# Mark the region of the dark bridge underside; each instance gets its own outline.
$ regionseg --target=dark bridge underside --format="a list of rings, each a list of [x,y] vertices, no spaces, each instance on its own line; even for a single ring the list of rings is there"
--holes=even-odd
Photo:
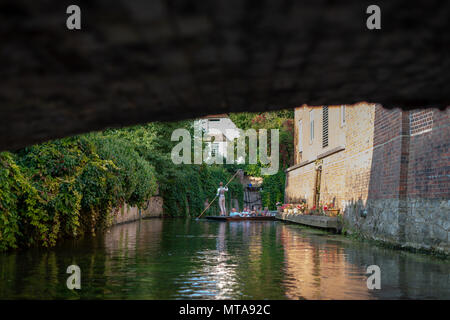
[[[173,120],[233,111],[257,111],[298,106],[304,103],[312,105],[353,103],[363,101],[380,103],[388,108],[433,106],[443,108],[449,104],[450,81],[449,60],[450,2],[446,0],[411,1],[407,0],[372,1],[354,0],[347,1],[247,0],[194,1],[144,0],[35,1],[23,0],[0,1],[0,73],[0,150],[10,150],[54,138],[116,126],[122,126],[158,120]],[[66,30],[66,7],[71,4],[79,4],[82,11],[82,31]],[[374,2],[381,7],[382,30],[370,31],[366,29],[366,8]]]

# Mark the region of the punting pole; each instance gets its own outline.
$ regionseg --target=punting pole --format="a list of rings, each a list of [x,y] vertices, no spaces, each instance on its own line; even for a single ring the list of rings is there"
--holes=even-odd
[[[214,198],[209,204],[203,211],[196,219],[199,219],[203,214],[212,204],[216,199],[218,197],[217,193],[216,196]],[[227,186],[241,170],[241,169],[237,170],[236,172],[230,179],[225,186],[226,188]]]

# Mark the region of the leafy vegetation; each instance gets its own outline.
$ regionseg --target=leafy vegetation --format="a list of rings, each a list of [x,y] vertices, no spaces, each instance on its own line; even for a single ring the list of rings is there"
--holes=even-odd
[[[279,144],[280,160],[279,171],[273,175],[261,175],[261,162],[255,165],[247,164],[243,168],[247,175],[263,177],[262,191],[261,194],[263,206],[272,210],[276,208],[276,202],[284,202],[285,174],[284,170],[293,164],[294,152],[293,138],[294,132],[293,133],[294,123],[293,125],[294,114],[293,110],[282,110],[282,111],[255,113],[247,113],[249,112],[229,114],[231,120],[240,128],[244,130],[251,128],[256,130],[263,129],[279,129]],[[269,139],[268,146],[271,145]]]
[[[39,245],[46,247],[54,246],[59,239],[79,236],[85,233],[94,233],[109,225],[112,219],[112,209],[122,206],[126,203],[133,206],[142,207],[151,196],[157,194],[159,184],[159,194],[163,197],[165,214],[174,216],[189,215],[197,216],[203,209],[206,197],[210,200],[214,197],[218,183],[222,181],[226,182],[236,170],[236,166],[174,165],[170,158],[170,153],[175,142],[170,139],[173,129],[183,127],[192,130],[190,121],[176,123],[155,123],[123,129],[115,129],[52,141],[22,149],[15,153],[4,152],[0,153],[0,251],[18,247]],[[233,181],[229,186],[232,197],[238,199],[241,204],[243,196],[242,187],[237,181]]]
[[[175,128],[185,128],[193,132],[192,121],[171,123],[154,123],[121,129],[110,129],[100,132],[56,140],[25,148],[14,153],[0,152],[0,251],[18,247],[39,245],[46,247],[54,246],[60,238],[76,237],[86,233],[96,233],[111,223],[113,210],[126,204],[142,208],[151,196],[158,194],[164,198],[164,214],[171,216],[197,216],[205,208],[205,199],[213,200],[219,181],[226,183],[239,167],[251,175],[260,175],[261,164],[253,165],[202,165],[173,164],[170,157],[171,150],[176,143],[171,141],[171,134]],[[241,128],[265,129],[280,128],[280,169],[277,174],[264,177],[262,197],[264,206],[275,207],[276,202],[283,201],[285,175],[283,169],[290,165],[292,157],[292,111],[283,111],[257,114],[231,114],[230,118]],[[239,207],[243,205],[243,187],[236,178],[229,185],[228,199],[238,199]],[[212,206],[208,213],[217,213],[217,206]]]

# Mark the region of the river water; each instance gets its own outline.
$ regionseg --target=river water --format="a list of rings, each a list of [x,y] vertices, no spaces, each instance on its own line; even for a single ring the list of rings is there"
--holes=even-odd
[[[0,299],[233,299],[450,299],[450,262],[430,256],[383,248],[297,225],[271,221],[221,222],[203,220],[167,219],[151,219],[115,226],[102,236],[66,242],[51,250],[35,249],[0,254]],[[81,290],[67,290],[66,281],[69,276],[66,272],[67,267],[74,264],[81,268]],[[381,270],[381,290],[368,290],[366,268],[370,265],[378,265]]]

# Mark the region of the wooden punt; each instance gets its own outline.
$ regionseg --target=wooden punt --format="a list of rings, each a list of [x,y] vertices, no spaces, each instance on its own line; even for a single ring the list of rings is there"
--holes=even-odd
[[[220,216],[206,216],[205,218],[210,220],[223,221],[260,221],[275,220],[275,217],[273,216],[262,216],[244,217],[240,217]]]

